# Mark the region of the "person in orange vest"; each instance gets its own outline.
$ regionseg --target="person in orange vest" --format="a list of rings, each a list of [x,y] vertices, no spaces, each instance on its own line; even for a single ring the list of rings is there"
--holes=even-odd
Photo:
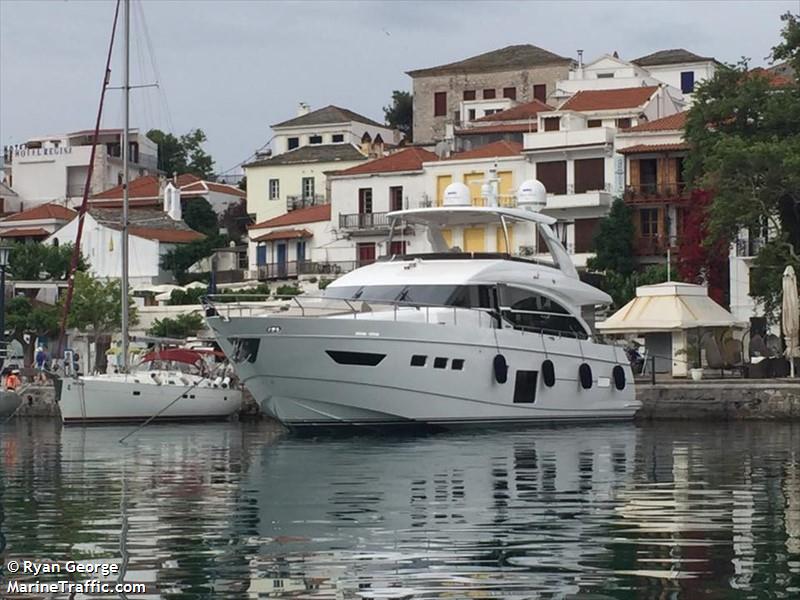
[[[5,381],[5,385],[6,389],[10,391],[14,391],[20,387],[21,383],[18,370],[13,370],[7,377]]]

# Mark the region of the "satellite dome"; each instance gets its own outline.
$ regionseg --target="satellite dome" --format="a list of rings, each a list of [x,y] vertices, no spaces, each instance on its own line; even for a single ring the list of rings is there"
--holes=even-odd
[[[546,190],[544,185],[539,181],[535,179],[530,179],[523,182],[520,186],[517,192],[517,203],[518,207],[538,212],[546,206]]]
[[[444,193],[443,206],[471,206],[471,195],[468,186],[459,182],[454,182],[447,186]]]

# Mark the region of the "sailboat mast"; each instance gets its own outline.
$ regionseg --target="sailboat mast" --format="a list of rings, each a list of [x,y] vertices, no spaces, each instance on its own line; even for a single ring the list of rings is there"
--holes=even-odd
[[[121,300],[122,318],[121,316],[123,372],[128,372],[129,366],[129,308],[128,304],[129,290],[128,270],[129,266],[129,234],[128,230],[129,186],[129,97],[130,93],[129,76],[130,24],[130,0],[124,0],[124,66],[123,89],[123,115],[124,125],[122,137],[123,183],[122,232],[122,245]]]

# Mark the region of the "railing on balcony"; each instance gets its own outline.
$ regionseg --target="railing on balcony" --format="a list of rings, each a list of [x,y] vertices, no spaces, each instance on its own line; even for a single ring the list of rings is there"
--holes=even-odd
[[[312,261],[289,261],[282,263],[270,263],[257,266],[257,279],[261,281],[277,279],[295,278],[301,275],[338,275],[346,273],[362,265],[355,261],[314,262]]]
[[[380,212],[376,213],[365,213],[339,214],[339,228],[343,230],[364,229],[375,229],[384,228],[388,229],[389,225],[388,212]]]
[[[573,194],[597,192],[611,192],[613,188],[611,183],[604,183],[602,186],[598,185],[589,185],[585,187],[587,188],[576,191],[576,186],[573,182],[572,184],[567,184],[566,194]]]
[[[287,196],[287,211],[297,210],[297,209],[324,204],[326,203],[326,195],[315,194],[313,195],[293,195]]]
[[[632,202],[650,202],[683,200],[687,199],[689,190],[687,184],[683,182],[670,182],[672,183],[650,184],[639,184],[626,186],[624,197],[625,201]]]
[[[736,257],[756,257],[767,241],[762,237],[752,237],[754,238],[742,239],[736,239]]]

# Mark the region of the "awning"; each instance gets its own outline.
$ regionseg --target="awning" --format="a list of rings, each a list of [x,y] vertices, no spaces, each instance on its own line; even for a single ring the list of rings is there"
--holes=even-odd
[[[313,234],[307,230],[303,229],[291,229],[289,230],[284,230],[271,232],[251,239],[251,241],[257,242],[261,242],[277,240],[300,239],[313,237]]]
[[[705,287],[699,285],[676,282],[667,282],[659,284],[637,287],[636,297],[606,320],[596,325],[597,329],[604,333],[637,333],[682,330],[700,328],[727,327],[745,325],[736,321],[733,315],[710,298]]]

